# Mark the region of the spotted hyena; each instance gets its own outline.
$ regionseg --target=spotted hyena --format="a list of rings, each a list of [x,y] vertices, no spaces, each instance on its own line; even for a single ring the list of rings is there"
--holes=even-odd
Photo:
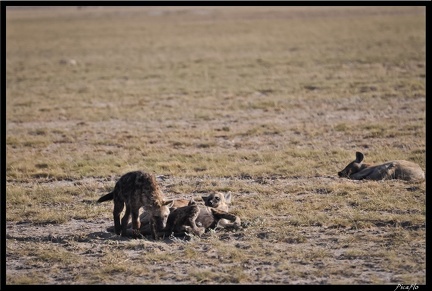
[[[356,159],[347,165],[342,171],[338,172],[338,176],[354,180],[360,180],[364,179],[369,180],[378,180],[399,179],[409,181],[416,181],[425,179],[425,175],[420,166],[412,162],[404,160],[399,160],[389,161],[381,164],[373,165],[363,163],[364,157],[363,153],[359,152],[356,152]]]
[[[149,225],[151,233],[154,239],[158,239],[158,234],[157,229],[164,229],[170,212],[170,208],[173,204],[172,200],[164,201],[164,196],[157,183],[154,175],[140,171],[134,171],[125,174],[117,181],[113,191],[99,198],[98,203],[113,200],[114,202],[113,216],[114,220],[114,227],[115,233],[123,236],[127,236],[127,227],[130,216],[132,216],[132,228],[134,237],[142,237],[139,232],[140,226],[139,211],[142,206],[145,212],[149,214]],[[126,204],[126,211],[120,222],[120,215],[123,210]]]
[[[229,206],[231,203],[231,193],[227,193],[225,194],[218,192],[216,192],[202,198],[206,206],[214,208],[223,211],[228,212],[229,210]],[[226,219],[220,219],[218,223],[218,226],[223,227],[229,227],[234,225],[235,223]]]
[[[231,202],[231,193],[225,194],[219,192],[202,197],[205,205],[199,205],[192,199],[189,200],[183,199],[176,200],[178,207],[172,208],[167,222],[166,229],[161,230],[165,235],[173,233],[176,235],[181,235],[187,233],[189,233],[200,236],[207,230],[219,227],[226,228],[239,228],[241,224],[241,221],[239,217],[228,212],[228,206]],[[141,230],[141,234],[145,235],[149,235],[149,229],[146,225],[145,221],[148,219],[146,215],[142,215],[141,218],[142,225]]]
[[[216,228],[220,226],[220,221],[224,220],[228,222],[223,225],[224,229],[229,227],[238,229],[241,225],[241,221],[239,217],[228,212],[215,208],[203,205],[199,205],[191,199],[189,205],[177,208],[170,213],[164,233],[168,235],[172,234],[177,235],[183,235],[186,233],[192,234],[200,236],[207,230]]]
[[[231,193],[228,193],[224,194],[220,192],[216,192],[211,194],[207,196],[203,196],[202,199],[204,201],[205,205],[210,207],[220,209],[218,210],[228,211],[229,209],[229,204],[231,204]]]
[[[191,201],[192,200],[194,203],[194,199],[184,199],[180,198],[182,199],[176,199],[168,200],[167,203],[168,203],[170,212],[171,212],[177,208],[178,208],[190,205]],[[149,213],[144,211],[145,212],[142,212],[140,216],[140,220],[142,227],[144,227],[149,224],[150,217]],[[128,224],[128,228],[130,228],[132,224]]]
[[[229,208],[229,204],[231,203],[231,193],[224,194],[219,192],[217,192],[201,198],[205,205],[214,208],[228,212]],[[188,206],[196,204],[193,198],[189,199],[185,199],[179,198],[181,199],[174,199],[170,207],[171,212],[176,209],[181,207]],[[143,212],[140,217],[141,224],[145,226],[149,220],[149,213]]]

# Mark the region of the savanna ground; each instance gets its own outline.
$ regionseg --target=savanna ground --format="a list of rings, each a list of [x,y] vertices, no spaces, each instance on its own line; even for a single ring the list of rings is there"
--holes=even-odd
[[[6,12],[6,285],[32,284],[387,284],[393,291],[398,284],[426,284],[426,184],[398,181],[351,181],[337,177],[337,172],[355,157],[355,151],[364,151],[367,163],[406,158],[426,168],[425,7],[180,7],[74,7],[30,9],[7,7]],[[197,239],[167,238],[161,241],[122,238],[106,230],[113,225],[111,203],[95,204],[97,199],[111,190],[121,175],[136,168],[155,173],[167,198],[199,197],[215,191],[233,194],[232,212],[240,216],[246,227],[236,231],[217,230]]]

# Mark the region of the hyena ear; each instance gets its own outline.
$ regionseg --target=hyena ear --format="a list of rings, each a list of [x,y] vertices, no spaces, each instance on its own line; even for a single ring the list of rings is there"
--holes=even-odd
[[[231,197],[231,192],[229,192],[224,195],[225,199],[225,202],[229,204],[230,202],[231,204],[231,199],[232,195]]]
[[[356,163],[361,163],[363,161],[364,157],[364,155],[360,152],[356,152]]]
[[[169,208],[173,207],[174,203],[174,200],[166,200],[168,201],[164,201],[163,205],[165,206],[165,205],[169,207]]]
[[[194,201],[193,196],[189,201],[188,206],[196,205],[197,204],[195,200]]]

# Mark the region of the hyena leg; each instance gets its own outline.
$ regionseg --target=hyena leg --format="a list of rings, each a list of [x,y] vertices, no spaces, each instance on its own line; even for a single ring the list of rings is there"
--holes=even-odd
[[[120,215],[124,208],[124,203],[115,201],[114,204],[113,214],[114,222],[114,229],[116,234],[119,235],[121,234],[121,228],[120,219]]]
[[[139,229],[140,227],[139,213],[139,209],[133,207],[131,208],[132,224],[132,228],[135,229]]]
[[[170,214],[168,217],[167,223],[165,229],[165,233],[169,235],[174,231],[179,219],[181,219],[180,214],[177,210],[177,209],[170,213]]]
[[[187,215],[187,221],[185,229],[189,232],[191,232],[195,235],[200,236],[204,233],[205,229],[202,227],[198,227],[196,224],[196,219],[198,218],[200,210],[198,206],[191,206],[188,214]],[[189,225],[191,229],[190,231],[187,227],[187,225]]]
[[[239,217],[237,216],[224,211],[213,208],[211,208],[211,210],[215,219],[215,220],[219,221],[217,225],[221,224],[222,227],[232,227],[238,229],[241,225],[241,221]]]
[[[123,236],[127,236],[127,226],[129,219],[131,211],[130,206],[128,206],[127,204],[126,209],[124,216],[122,217],[121,224],[121,235]]]
[[[158,237],[158,233],[156,227],[156,222],[153,217],[154,216],[151,216],[150,221],[150,227],[152,234],[153,239],[156,240],[157,240],[159,236]]]
[[[378,167],[377,176],[381,179],[383,180],[394,179],[396,175],[396,167],[391,163],[383,165],[380,167]]]
[[[152,235],[152,232],[150,224],[150,217],[149,212],[145,211],[141,214],[140,219],[140,233],[145,236],[150,235]]]
[[[139,207],[131,207],[132,225],[132,236],[135,238],[142,238],[142,236],[140,232],[140,228],[139,211]]]
[[[367,168],[362,170],[361,171],[354,174],[350,176],[350,179],[355,180],[364,180],[362,179],[370,180],[374,180],[374,173],[376,168],[372,168],[371,166],[371,168]]]

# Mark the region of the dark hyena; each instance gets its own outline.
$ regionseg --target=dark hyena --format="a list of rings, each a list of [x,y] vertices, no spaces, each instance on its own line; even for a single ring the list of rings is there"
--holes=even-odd
[[[415,181],[422,180],[426,177],[420,166],[412,162],[404,160],[396,160],[374,165],[363,163],[364,157],[363,153],[360,152],[356,152],[356,159],[347,165],[342,171],[338,172],[338,176],[348,178],[354,180],[360,180],[364,179],[371,180],[378,180],[399,179],[409,181]]]
[[[113,212],[115,233],[123,236],[127,235],[126,229],[130,216],[132,216],[132,227],[134,236],[140,237],[139,228],[140,230],[139,210],[142,206],[145,212],[149,213],[149,221],[150,229],[154,239],[158,238],[156,229],[164,229],[170,212],[169,207],[172,206],[172,200],[165,201],[164,196],[156,181],[155,176],[141,171],[134,171],[124,174],[117,182],[113,191],[99,198],[98,203],[110,200],[114,200],[114,207]],[[120,222],[120,215],[124,208],[126,204],[126,211]]]

